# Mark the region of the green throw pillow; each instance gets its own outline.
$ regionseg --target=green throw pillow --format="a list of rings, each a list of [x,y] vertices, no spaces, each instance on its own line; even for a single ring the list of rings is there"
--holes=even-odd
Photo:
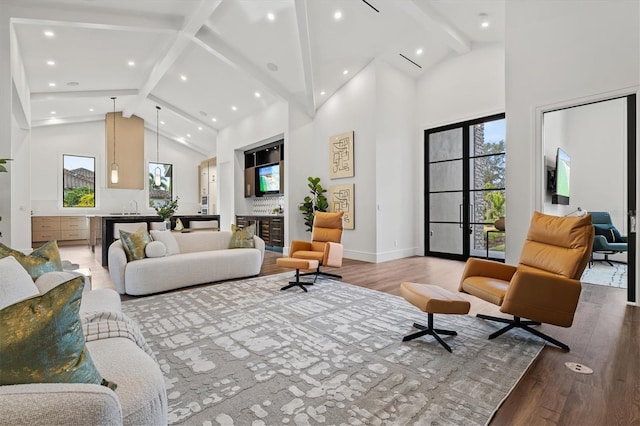
[[[144,226],[141,226],[137,231],[133,233],[122,230],[119,231],[121,241],[127,257],[127,261],[132,261],[145,258],[145,248],[147,244],[153,241],[151,237]]]
[[[0,310],[0,365],[0,385],[36,383],[84,383],[107,384],[102,378],[95,366],[85,345],[85,339],[79,314],[80,304],[84,283],[84,277],[77,277],[55,287],[46,293],[19,302]]]
[[[41,275],[47,272],[56,271],[62,271],[62,264],[56,240],[53,240],[36,249],[28,255],[16,250],[14,250],[0,243],[0,258],[12,256],[25,268],[34,281]]]
[[[233,224],[231,226],[232,234],[230,242],[229,248],[255,248],[254,240],[255,228],[255,224],[253,224],[244,228],[240,228]]]

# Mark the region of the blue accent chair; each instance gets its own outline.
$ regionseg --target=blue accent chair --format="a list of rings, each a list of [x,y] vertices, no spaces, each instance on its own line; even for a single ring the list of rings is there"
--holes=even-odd
[[[613,224],[609,212],[590,212],[595,230],[595,234],[592,252],[591,261],[594,262],[593,253],[604,254],[604,259],[598,259],[606,262],[613,266],[608,256],[612,254],[627,252],[628,248],[627,237],[620,234]]]

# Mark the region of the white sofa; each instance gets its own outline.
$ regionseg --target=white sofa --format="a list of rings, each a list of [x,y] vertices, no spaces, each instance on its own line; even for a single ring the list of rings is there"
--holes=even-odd
[[[152,238],[166,242],[168,252],[166,256],[158,257],[149,257],[128,262],[121,240],[114,241],[109,247],[108,258],[109,272],[115,288],[120,294],[143,295],[161,292],[193,285],[258,275],[263,263],[265,243],[261,238],[254,236],[254,248],[229,248],[232,233],[228,231],[203,231],[182,233],[167,231],[151,231]]]
[[[87,341],[86,345],[93,361],[101,376],[117,385],[116,391],[97,384],[53,383],[6,385],[0,387],[0,424],[15,425],[160,425],[167,424],[167,401],[166,390],[162,373],[156,361],[131,339],[123,337],[107,337],[91,341]],[[98,316],[101,312],[121,313],[120,296],[114,291],[107,288],[84,292],[81,300],[80,313],[81,318],[90,315]],[[62,273],[47,273],[38,280],[50,274]]]

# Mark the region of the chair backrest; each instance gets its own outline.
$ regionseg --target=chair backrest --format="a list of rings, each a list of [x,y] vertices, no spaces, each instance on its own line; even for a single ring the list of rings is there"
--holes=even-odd
[[[526,269],[531,268],[557,274],[569,278],[579,280],[589,260],[594,237],[594,229],[592,225],[590,214],[580,217],[571,216],[567,217],[550,216],[538,212],[534,212],[519,263],[518,268]]]
[[[589,212],[589,215],[590,213],[592,219],[592,223],[595,225],[607,225],[607,229],[609,225],[613,225],[613,223],[610,214],[607,212]]]
[[[340,243],[343,229],[342,219],[344,212],[338,212],[334,213],[326,212],[316,212],[314,218],[312,230],[312,244],[317,243],[322,243],[331,242]]]

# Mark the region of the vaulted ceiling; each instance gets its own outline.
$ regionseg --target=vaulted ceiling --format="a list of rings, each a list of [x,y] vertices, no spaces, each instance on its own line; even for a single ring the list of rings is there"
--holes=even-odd
[[[320,106],[345,83],[375,59],[383,60],[416,79],[436,64],[453,56],[468,53],[479,44],[504,41],[504,0],[4,0],[10,8],[12,29],[24,67],[31,96],[31,127],[102,120],[113,108],[111,97],[116,96],[116,109],[126,116],[135,115],[144,119],[147,127],[155,131],[158,105],[161,134],[205,154],[215,152],[214,140],[217,131],[280,100],[289,102],[312,117]],[[485,17],[491,23],[486,29],[480,25]]]

